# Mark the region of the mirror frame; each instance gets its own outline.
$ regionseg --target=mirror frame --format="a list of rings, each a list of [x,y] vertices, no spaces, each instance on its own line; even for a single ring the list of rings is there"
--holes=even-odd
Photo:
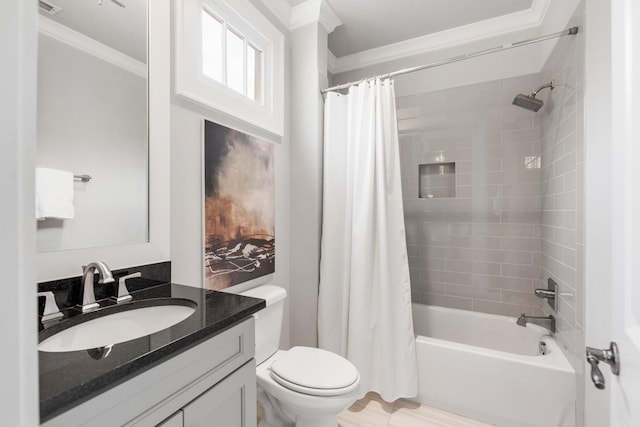
[[[171,38],[170,31],[171,13],[170,0],[147,0],[148,8],[147,24],[148,78],[148,101],[149,151],[148,162],[149,184],[148,195],[149,201],[148,242],[139,244],[108,246],[38,253],[36,257],[38,282],[67,278],[81,275],[82,265],[99,260],[104,261],[111,269],[161,262],[170,260],[170,119],[171,69],[170,56]]]

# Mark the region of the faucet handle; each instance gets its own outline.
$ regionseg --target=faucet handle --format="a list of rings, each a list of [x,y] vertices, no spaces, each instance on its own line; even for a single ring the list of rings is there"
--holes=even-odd
[[[50,291],[46,292],[38,292],[37,295],[38,297],[43,296],[45,297],[45,305],[42,317],[42,322],[59,319],[63,317],[63,314],[59,311],[59,307],[57,306],[53,292]]]
[[[118,288],[116,297],[112,297],[117,303],[121,303],[129,301],[132,299],[132,296],[130,295],[126,286],[126,280],[132,278],[137,278],[141,277],[140,271],[135,273],[129,274],[118,278]]]

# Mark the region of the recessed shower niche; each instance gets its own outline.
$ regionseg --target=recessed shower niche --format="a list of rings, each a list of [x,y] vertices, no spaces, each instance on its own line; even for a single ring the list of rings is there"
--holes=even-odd
[[[455,197],[455,162],[443,163],[419,164],[419,198],[432,198]]]

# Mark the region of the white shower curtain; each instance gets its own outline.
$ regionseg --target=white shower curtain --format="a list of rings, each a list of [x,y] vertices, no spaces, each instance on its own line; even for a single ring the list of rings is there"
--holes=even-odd
[[[414,397],[417,392],[417,367],[412,319],[409,274],[404,225],[396,112],[393,81],[377,79],[351,88],[348,95],[328,93],[325,106],[323,221],[322,233],[318,319],[319,346],[342,355],[355,364],[361,374],[361,392],[376,391],[388,402],[401,397]]]

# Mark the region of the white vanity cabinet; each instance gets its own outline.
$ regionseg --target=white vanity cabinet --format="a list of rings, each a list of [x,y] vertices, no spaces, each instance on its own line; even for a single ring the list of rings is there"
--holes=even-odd
[[[44,423],[44,427],[68,427],[73,426],[110,427],[116,426],[165,427],[256,427],[256,387],[254,349],[254,319],[250,317],[241,323],[211,338],[192,347],[154,367]]]

